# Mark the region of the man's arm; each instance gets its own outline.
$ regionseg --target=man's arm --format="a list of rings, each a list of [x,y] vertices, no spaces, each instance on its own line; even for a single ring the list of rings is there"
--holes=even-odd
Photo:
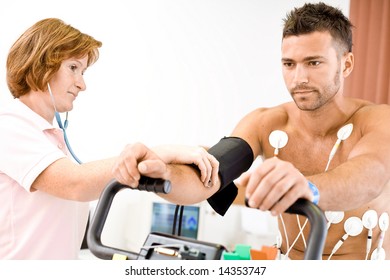
[[[390,132],[388,128],[390,117],[390,110],[388,105],[381,105],[367,108],[367,113],[360,117],[357,121],[359,122],[358,131],[362,136],[351,151],[347,161],[339,166],[327,172],[308,177],[312,181],[318,186],[322,197],[319,204],[324,210],[350,210],[361,206],[371,201],[380,195],[388,185],[390,178]]]
[[[154,151],[143,145],[137,145],[137,153],[135,153],[133,145],[126,147],[115,162],[112,170],[114,178],[120,183],[134,187],[138,186],[138,181],[142,175],[153,178],[159,178],[171,181],[172,188],[169,194],[158,194],[163,198],[175,204],[186,205],[198,203],[213,195],[219,188],[219,178],[211,178],[213,183],[206,186],[201,179],[201,174],[197,166],[189,163],[185,164],[177,164],[175,163],[167,164],[156,155]],[[215,158],[211,158],[213,162],[213,172],[218,169],[218,163]],[[161,151],[161,147],[155,149]],[[166,155],[162,157],[166,158]]]
[[[185,172],[189,173],[187,178],[194,176],[197,180],[193,179],[188,181],[196,181],[195,190],[198,182],[200,183],[199,190],[205,189],[205,184],[208,188],[208,180],[217,184],[218,174],[218,162],[202,148],[186,146],[179,146],[175,150],[173,146],[156,148],[157,153],[161,153],[163,159],[152,150],[140,143],[130,145],[127,145],[118,157],[90,162],[79,165],[66,158],[62,158],[54,162],[47,167],[40,173],[31,186],[32,191],[39,190],[61,198],[79,201],[89,201],[97,199],[110,180],[115,178],[120,182],[133,187],[137,187],[141,176],[138,166],[141,161],[151,162],[153,167],[157,169],[155,178],[168,178],[169,174],[172,174],[175,181],[179,178],[176,174]],[[183,164],[190,163],[196,168],[182,167],[187,171],[181,171],[173,165],[168,169],[165,161],[173,161]],[[183,194],[175,190],[168,197],[186,202],[183,198]],[[182,186],[188,185],[186,180],[182,181],[180,179],[178,184]],[[206,196],[210,195],[215,188],[208,190]],[[153,170],[149,169],[145,174],[153,174]],[[194,195],[192,199],[198,199]],[[147,165],[141,165],[145,168]]]
[[[172,186],[171,190],[169,194],[158,194],[163,198],[172,203],[180,205],[189,205],[198,203],[207,199],[217,192],[220,187],[220,180],[216,179],[216,184],[206,188],[200,179],[199,171],[194,167],[188,165],[170,164],[166,165],[153,161],[143,161],[138,166],[139,171],[143,175],[154,178],[162,178],[170,181]]]
[[[358,208],[378,197],[388,185],[390,177],[390,135],[388,128],[388,120],[390,120],[390,110],[388,105],[367,107],[354,118],[355,134],[359,133],[354,137],[360,137],[349,154],[348,160],[327,172],[305,177],[291,163],[275,158],[266,159],[257,169],[253,171],[247,185],[246,196],[249,200],[249,206],[263,210],[270,210],[272,214],[277,215],[282,213],[299,198],[313,199],[313,194],[308,185],[308,180],[315,184],[319,190],[320,195],[319,206],[324,210],[349,210]]]
[[[190,165],[164,164],[161,160],[149,159],[145,158],[137,165],[139,173],[148,177],[165,179],[170,181],[172,185],[170,194],[160,196],[168,200],[177,204],[193,204],[207,199],[212,207],[219,213],[223,215],[233,201],[237,193],[236,187],[232,184],[233,180],[237,178],[245,171],[249,168],[253,161],[253,153],[251,148],[246,141],[237,137],[224,137],[215,145],[211,147],[208,151],[218,163],[218,180],[211,180],[211,184],[205,187],[201,181],[199,171]],[[130,185],[136,178],[129,173],[136,171],[127,167],[133,161],[132,156],[133,153],[124,152],[114,169],[115,176],[118,181],[124,184]],[[145,153],[150,153],[149,149],[145,147]]]

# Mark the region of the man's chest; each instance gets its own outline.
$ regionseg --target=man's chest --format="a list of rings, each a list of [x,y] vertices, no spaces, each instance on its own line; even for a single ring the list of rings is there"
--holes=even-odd
[[[292,163],[303,175],[311,175],[321,173],[331,169],[346,161],[351,150],[351,146],[350,143],[345,143],[341,142],[338,146],[336,150],[334,149],[337,139],[336,137],[329,137],[315,140],[296,137],[290,136],[287,144],[278,151],[278,158]],[[269,145],[264,149],[266,158],[273,156],[273,148]]]

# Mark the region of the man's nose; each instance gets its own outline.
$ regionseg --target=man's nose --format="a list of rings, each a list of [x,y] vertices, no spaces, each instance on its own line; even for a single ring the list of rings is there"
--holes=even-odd
[[[302,65],[300,65],[298,64],[295,69],[294,72],[294,76],[293,81],[294,85],[297,85],[306,84],[309,82],[308,73],[307,69]]]

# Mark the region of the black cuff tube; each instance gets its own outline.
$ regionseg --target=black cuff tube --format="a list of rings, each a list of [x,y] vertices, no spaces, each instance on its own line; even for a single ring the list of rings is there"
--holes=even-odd
[[[219,162],[219,174],[221,182],[220,190],[224,189],[228,185],[234,180],[238,178],[241,174],[249,169],[252,164],[254,159],[253,152],[249,144],[244,140],[240,138],[236,137],[224,137],[215,145],[210,148],[208,152],[216,158]]]

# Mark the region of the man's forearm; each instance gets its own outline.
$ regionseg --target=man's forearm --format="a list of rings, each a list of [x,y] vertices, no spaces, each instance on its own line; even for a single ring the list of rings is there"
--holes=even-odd
[[[189,205],[198,203],[207,199],[219,190],[220,185],[220,181],[218,179],[218,184],[212,186],[208,188],[204,186],[200,179],[200,175],[198,171],[194,168],[190,166],[186,165],[182,165],[168,164],[168,174],[167,179],[170,180],[172,186],[171,190],[169,194],[161,194],[160,196],[165,199],[173,203],[181,205]]]

